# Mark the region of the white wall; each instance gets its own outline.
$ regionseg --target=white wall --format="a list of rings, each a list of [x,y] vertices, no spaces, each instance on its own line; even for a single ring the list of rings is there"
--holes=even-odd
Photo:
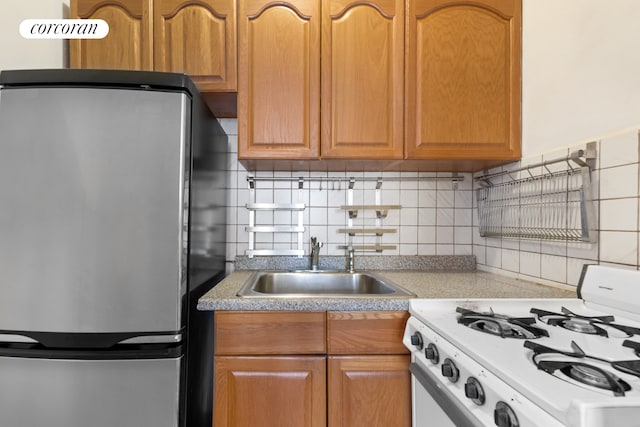
[[[523,0],[523,157],[537,154],[615,133],[623,129],[635,128],[640,122],[640,0]]]
[[[26,40],[19,33],[19,25],[24,19],[35,18],[60,19],[69,15],[69,0],[24,0],[22,1],[12,1],[10,5],[4,4],[3,10],[0,14],[0,69],[59,68],[66,66],[66,42],[61,40]]]

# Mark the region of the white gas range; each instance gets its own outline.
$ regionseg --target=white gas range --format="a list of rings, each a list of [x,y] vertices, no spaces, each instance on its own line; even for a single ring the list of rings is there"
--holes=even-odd
[[[413,426],[528,426],[553,427],[557,426],[588,427],[640,426],[640,272],[600,266],[590,265],[584,267],[576,299],[522,299],[414,300],[410,301],[410,314],[403,340],[412,353]]]

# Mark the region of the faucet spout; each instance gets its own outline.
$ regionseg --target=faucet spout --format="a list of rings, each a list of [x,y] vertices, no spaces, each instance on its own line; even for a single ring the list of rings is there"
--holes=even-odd
[[[311,270],[314,271],[318,270],[319,257],[319,253],[320,249],[323,245],[323,243],[317,241],[317,237],[311,237],[311,252],[310,256],[311,260]]]

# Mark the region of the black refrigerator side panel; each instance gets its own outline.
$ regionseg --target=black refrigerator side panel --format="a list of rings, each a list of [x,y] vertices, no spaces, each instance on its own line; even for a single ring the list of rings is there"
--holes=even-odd
[[[189,236],[190,280],[192,286],[198,286],[203,282],[225,270],[226,246],[226,215],[228,138],[221,126],[202,101],[196,94],[193,98],[192,117],[192,155],[190,195],[190,232]]]
[[[187,372],[184,383],[186,403],[186,427],[211,427],[213,399],[213,312],[209,311],[202,312],[196,309],[198,299],[225,277],[226,243],[226,226],[228,138],[218,121],[211,114],[197,93],[193,95],[192,114],[192,154],[190,197],[189,268],[189,289],[186,311],[188,315],[187,360]]]

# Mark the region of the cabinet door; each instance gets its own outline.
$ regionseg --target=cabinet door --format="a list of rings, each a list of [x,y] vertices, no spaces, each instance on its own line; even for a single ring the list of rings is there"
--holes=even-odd
[[[514,160],[520,157],[521,0],[472,0],[468,1],[434,0],[408,0],[407,22],[406,109],[406,157],[417,159],[485,159]]]
[[[70,39],[70,64],[72,68],[103,69],[148,70],[153,69],[153,48],[151,18],[150,13],[152,0],[71,0],[71,18],[94,19],[102,19],[109,24],[109,34],[104,39]]]
[[[214,426],[219,427],[278,427],[283,426],[326,427],[326,362],[324,356],[310,357],[222,357],[215,357],[214,410]]]
[[[411,379],[409,371],[410,356],[406,356],[351,356],[329,357],[328,364],[328,427],[411,427]]]
[[[221,89],[236,90],[236,53],[235,0],[154,0],[154,67],[156,71],[165,71],[186,73],[192,77],[202,91],[221,90]]]
[[[260,158],[265,159],[314,159],[319,157],[320,77],[320,0],[302,0],[293,2],[264,0],[242,0],[238,6],[238,56],[239,63],[238,86],[238,142],[240,159]]]
[[[400,0],[369,0],[358,2],[347,0],[322,0],[322,13],[322,157],[333,158],[385,159],[403,158],[403,137],[404,79],[403,72],[404,50],[404,2]]]

